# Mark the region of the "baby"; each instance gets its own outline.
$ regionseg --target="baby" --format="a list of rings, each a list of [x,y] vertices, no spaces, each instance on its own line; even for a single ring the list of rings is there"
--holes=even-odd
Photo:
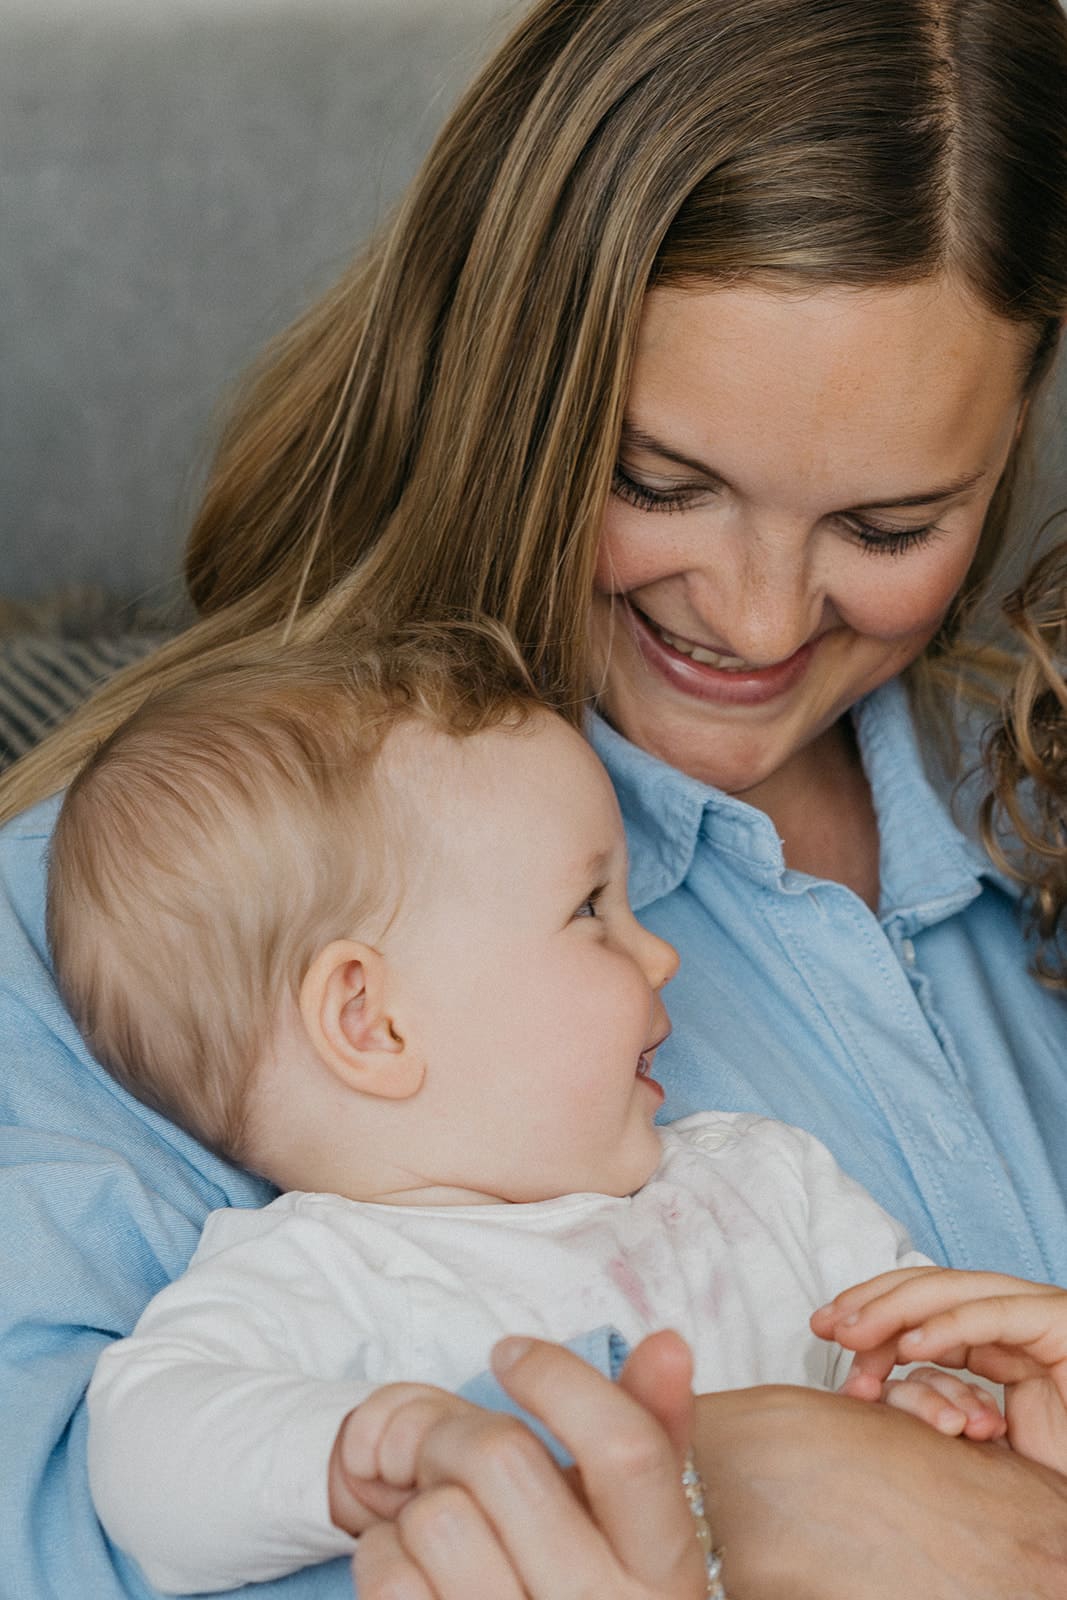
[[[348,1552],[373,1517],[344,1486],[344,1443],[362,1400],[394,1381],[459,1388],[485,1368],[497,1339],[518,1332],[566,1342],[606,1324],[632,1343],[667,1325],[692,1346],[697,1390],[776,1382],[837,1386],[848,1345],[863,1349],[847,1388],[904,1406],[947,1430],[994,1438],[1005,1426],[987,1396],[949,1375],[885,1383],[898,1354],[970,1363],[1008,1385],[1013,1444],[1067,1466],[1063,1411],[1067,1294],[1001,1280],[937,1271],[910,1250],[902,1232],[808,1134],[752,1115],[704,1114],[658,1129],[654,1052],[670,1030],[660,992],[677,967],[675,951],[636,921],[627,902],[625,840],[610,781],[579,732],[538,705],[506,642],[458,626],[206,670],[198,682],[157,695],[97,752],[69,789],[54,836],[48,927],[62,993],[93,1051],[128,1090],[286,1192],[264,1210],[213,1213],[187,1274],[152,1300],[132,1335],[104,1352],[90,1390],[90,1475],[101,1521],[157,1588],[184,1593],[233,1588]],[[897,1276],[854,1289],[876,1269]]]

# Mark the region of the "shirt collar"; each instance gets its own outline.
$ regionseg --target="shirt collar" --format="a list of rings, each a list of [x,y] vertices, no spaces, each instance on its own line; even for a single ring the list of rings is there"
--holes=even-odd
[[[629,845],[629,897],[636,911],[672,892],[685,878],[693,857],[708,792],[706,786],[656,758],[623,737],[596,712],[590,716],[587,729],[592,745],[609,772],[619,801]]]
[[[881,837],[881,919],[898,921],[905,935],[955,913],[981,893],[983,878],[1008,886],[979,845],[968,839],[953,820],[947,800],[939,794],[924,771],[906,690],[900,680],[892,680],[859,703],[853,713],[861,756],[872,788]],[[750,877],[769,885],[782,883],[787,874],[781,843],[768,817],[751,805],[684,774],[626,740],[597,714],[590,719],[589,734],[615,785],[630,844],[630,897],[638,911],[677,888],[687,876],[701,835]]]
[[[766,815],[750,805],[681,772],[623,737],[596,713],[589,720],[588,733],[615,786],[628,837],[630,856],[629,895],[636,911],[673,891],[686,879],[702,832],[715,848],[731,852],[752,876],[777,880],[785,869],[780,840]]]

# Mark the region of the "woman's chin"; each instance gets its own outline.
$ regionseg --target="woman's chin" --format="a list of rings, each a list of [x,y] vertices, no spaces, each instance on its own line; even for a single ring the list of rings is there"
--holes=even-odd
[[[760,786],[784,767],[822,731],[815,719],[809,731],[793,719],[766,715],[740,717],[705,701],[678,703],[677,697],[635,692],[633,686],[618,682],[608,685],[598,708],[608,722],[632,743],[685,774],[729,794],[741,795]]]

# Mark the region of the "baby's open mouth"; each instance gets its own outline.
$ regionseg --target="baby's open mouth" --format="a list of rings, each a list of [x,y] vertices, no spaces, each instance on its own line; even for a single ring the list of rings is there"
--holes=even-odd
[[[668,1026],[665,1031],[643,1050],[638,1059],[636,1075],[642,1078],[651,1078],[652,1074],[653,1059],[658,1049],[670,1035],[670,1027]]]
[[[635,1077],[636,1081],[642,1082],[659,1103],[663,1102],[665,1095],[664,1087],[653,1075],[653,1058],[662,1038],[642,1051],[638,1059]]]

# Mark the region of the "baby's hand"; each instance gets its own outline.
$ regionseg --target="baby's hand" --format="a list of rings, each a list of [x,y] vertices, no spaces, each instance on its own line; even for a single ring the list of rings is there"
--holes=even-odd
[[[857,1371],[855,1364],[838,1392],[855,1398],[878,1401],[905,1411],[945,1434],[962,1436],[981,1442],[1002,1439],[1007,1432],[1007,1423],[992,1394],[977,1384],[970,1383],[955,1373],[936,1367],[918,1367],[902,1378],[879,1381],[872,1373]]]
[[[1005,1386],[1006,1432],[1014,1449],[1061,1472],[1067,1469],[1067,1290],[996,1274],[954,1271],[930,1266],[897,1270],[852,1287],[813,1314],[810,1323],[815,1334],[858,1352],[844,1388],[851,1396],[895,1403],[942,1427],[934,1416],[949,1419],[949,1405],[964,1415],[964,1426],[947,1425],[942,1431],[960,1432],[974,1438],[993,1438],[971,1387],[947,1374],[917,1372],[895,1384],[886,1382],[895,1364],[927,1359],[971,1372]]]
[[[379,1388],[344,1418],[335,1440],[329,1463],[329,1509],[333,1523],[356,1537],[376,1522],[393,1520],[416,1492],[415,1462],[418,1446],[429,1427],[450,1415],[471,1411],[471,1404],[446,1391],[426,1385],[399,1383]]]

